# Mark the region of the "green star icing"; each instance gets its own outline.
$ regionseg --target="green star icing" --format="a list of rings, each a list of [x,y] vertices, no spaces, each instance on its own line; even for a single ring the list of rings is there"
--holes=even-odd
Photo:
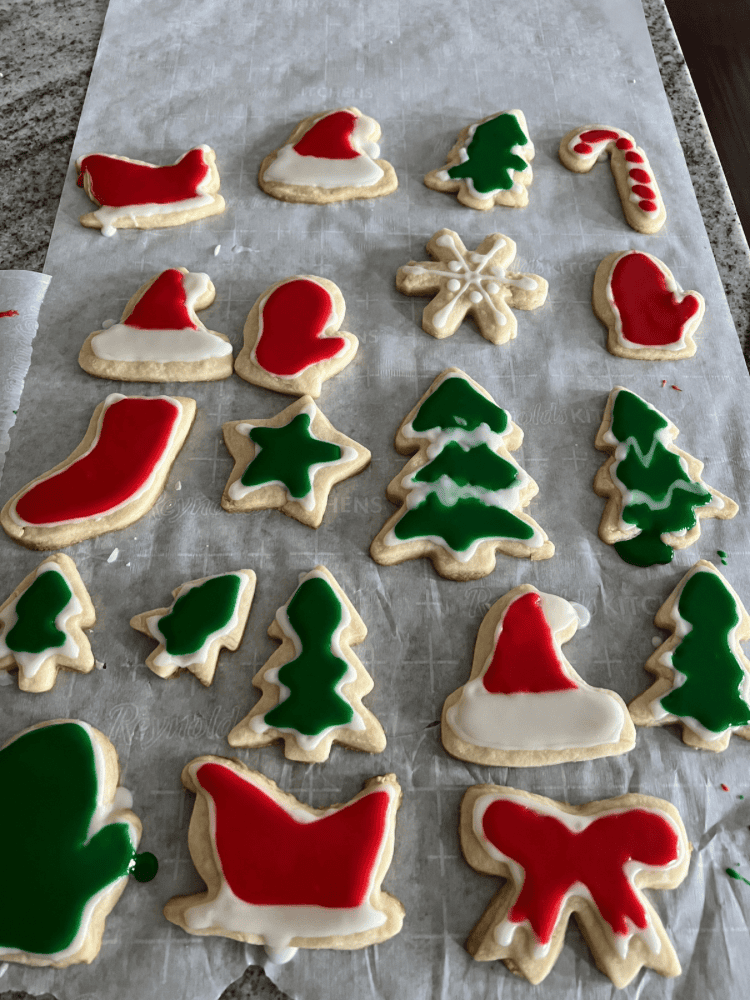
[[[300,642],[301,652],[295,659],[281,667],[278,673],[278,681],[289,689],[289,695],[274,708],[265,714],[264,719],[268,726],[284,730],[293,729],[306,736],[315,736],[331,728],[346,725],[352,721],[354,713],[350,703],[336,691],[336,687],[344,678],[348,670],[348,663],[332,650],[332,640],[343,619],[343,609],[340,599],[326,579],[312,576],[301,584],[288,604],[287,617]]]
[[[478,194],[488,194],[498,190],[510,190],[514,182],[511,171],[522,171],[528,168],[528,162],[512,150],[514,146],[525,146],[529,141],[517,118],[511,114],[502,114],[478,125],[466,149],[467,160],[448,169],[447,173],[451,179],[471,179]]]
[[[232,621],[239,597],[241,581],[239,574],[225,574],[207,580],[178,597],[172,609],[158,621],[158,627],[163,636],[166,652],[173,656],[189,655],[198,652],[211,635],[227,628]]]
[[[494,432],[498,434],[504,433],[508,427],[509,417],[507,412],[472,386],[466,378],[459,376],[448,376],[438,386],[422,403],[412,423],[413,432],[420,434],[432,430],[461,429],[471,433],[484,423]]]
[[[102,890],[130,872],[155,875],[157,864],[152,855],[136,855],[130,826],[123,822],[107,823],[89,839],[89,827],[97,805],[98,783],[94,751],[88,730],[75,722],[56,723],[29,731],[0,751],[0,793],[3,803],[3,821],[0,825],[0,849],[7,862],[2,878],[2,905],[0,909],[0,947],[42,955],[58,953],[69,947],[75,939],[87,903]]]
[[[66,634],[56,627],[56,619],[69,603],[73,595],[71,588],[62,573],[50,569],[39,574],[19,598],[16,605],[17,621],[7,634],[5,641],[9,649],[15,652],[37,654],[49,649],[59,648],[65,645]]]
[[[309,495],[313,488],[311,470],[315,466],[335,463],[342,458],[342,449],[333,443],[317,439],[310,429],[311,419],[308,413],[299,413],[286,425],[279,427],[253,427],[248,434],[259,450],[248,465],[240,480],[243,486],[255,487],[277,482],[282,484],[293,499],[301,499]]]

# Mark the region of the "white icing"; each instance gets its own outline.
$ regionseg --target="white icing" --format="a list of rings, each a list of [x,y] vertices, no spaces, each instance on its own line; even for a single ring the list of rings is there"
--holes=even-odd
[[[370,117],[362,115],[358,119],[350,138],[350,144],[360,155],[350,159],[334,159],[298,154],[291,143],[278,149],[275,159],[265,171],[263,179],[299,186],[314,187],[329,189],[348,186],[367,187],[374,185],[384,176],[384,171],[375,161],[380,155],[379,145],[365,138],[376,131],[376,124]],[[322,119],[328,115],[316,119],[311,128]]]
[[[105,398],[93,440],[87,451],[68,464],[61,470],[53,470],[27,486],[9,508],[9,514],[12,520],[20,526],[40,527],[56,527],[91,520],[95,521],[110,515],[131,505],[147,492],[153,485],[172,447],[179,430],[183,409],[178,398],[164,395],[153,397],[129,397],[119,393],[112,393]],[[169,401],[176,410],[176,417],[168,440],[159,459],[151,473],[140,487],[132,494],[121,502],[96,515],[89,517],[73,518],[46,523],[29,523],[18,515],[16,508],[18,500],[38,484],[54,477],[81,461],[97,447],[105,414],[110,407],[122,399],[164,399]]]
[[[523,180],[530,184],[532,173],[532,167],[528,162],[526,167],[521,171],[508,167],[507,172],[512,184],[511,191],[517,195],[524,190],[525,185]],[[469,178],[460,178],[466,185],[472,197],[481,200],[493,198],[495,194],[508,190],[503,188],[479,192],[475,186],[473,180],[470,176]],[[458,151],[459,160],[457,165],[469,161],[468,148],[478,127],[482,123],[473,123],[468,132],[466,143]],[[525,145],[514,145],[511,149],[511,153],[525,160],[533,159],[534,154],[534,144],[529,140]],[[445,181],[452,180],[447,167],[437,172],[438,179]],[[510,112],[503,112],[491,117],[496,118],[504,114],[514,114]],[[513,115],[518,120],[517,116]]]
[[[16,597],[0,614],[0,658],[9,655],[13,656],[20,672],[27,678],[34,677],[49,657],[68,657],[74,660],[79,654],[79,648],[68,631],[68,622],[75,616],[81,614],[83,609],[74,591],[73,585],[58,564],[50,559],[42,563],[36,571],[34,579],[47,572],[56,572],[63,577],[71,592],[71,596],[68,602],[55,618],[55,627],[65,635],[63,645],[49,647],[38,653],[15,651],[8,647],[5,639],[18,620],[16,608],[18,602],[28,588]]]
[[[608,810],[589,816],[568,813],[553,803],[545,803],[510,794],[491,793],[476,799],[473,816],[473,828],[479,842],[491,858],[507,863],[516,892],[506,912],[511,911],[521,892],[525,878],[525,870],[519,863],[499,850],[485,837],[482,826],[485,811],[495,800],[506,800],[528,808],[537,813],[552,816],[566,825],[571,831],[579,833],[602,816],[615,815],[629,811],[625,809]],[[652,866],[636,861],[625,862],[622,869],[635,895],[640,896],[635,879],[642,871],[667,872],[679,866],[684,860],[686,848],[681,832],[670,815],[660,809],[638,806],[644,811],[653,813],[670,825],[677,836],[677,858],[663,866]],[[627,956],[631,939],[637,934],[653,954],[660,954],[661,941],[652,923],[647,907],[643,905],[647,926],[640,930],[628,919],[629,933],[617,935],[602,916],[602,925],[606,930],[612,944],[622,958]],[[498,944],[508,948],[518,927],[525,926],[535,942],[534,958],[544,958],[549,952],[552,939],[545,945],[539,941],[528,919],[517,922],[511,921],[507,915],[495,928],[495,938]],[[562,913],[568,900],[574,896],[584,897],[600,912],[588,888],[582,882],[574,882],[561,899],[558,915]]]
[[[107,559],[107,563],[111,564],[115,562],[119,555],[119,548],[114,548]]]
[[[214,256],[218,256],[221,250],[221,244],[217,244],[214,248],[213,253]]]
[[[341,465],[354,460],[357,456],[356,449],[348,445],[340,445],[341,455],[340,459],[315,464],[309,467],[309,476],[311,484],[311,490],[302,497],[294,497],[286,485],[279,480],[272,480],[253,486],[247,486],[241,483],[241,477],[231,484],[228,491],[230,498],[236,501],[241,500],[249,494],[270,485],[276,485],[282,487],[285,491],[289,500],[297,502],[307,511],[312,511],[316,505],[315,486],[315,478],[319,470]],[[324,441],[328,439],[317,437],[312,430],[312,426],[315,416],[319,411],[315,403],[311,402],[281,426],[286,426],[301,413],[307,414],[310,419],[309,435],[316,441]],[[236,428],[237,432],[247,437],[257,425],[248,422],[238,424]],[[254,461],[263,449],[258,443],[252,442],[255,449]]]
[[[302,750],[313,751],[327,735],[337,729],[345,729],[353,731],[365,731],[365,724],[360,715],[352,709],[354,718],[347,724],[328,727],[315,735],[302,734],[297,729],[289,727],[282,728],[268,725],[265,720],[265,716],[254,716],[249,721],[250,728],[257,733],[263,733],[272,728],[276,731],[293,735]],[[337,657],[347,663],[347,671],[334,690],[341,699],[351,705],[343,691],[344,687],[354,682],[357,678],[356,670],[343,653],[340,642],[341,635],[351,622],[351,616],[345,604],[337,596],[341,610],[341,620],[331,640],[331,651]],[[277,610],[276,619],[283,632],[294,643],[294,656],[287,663],[299,657],[302,652],[302,644],[288,617],[288,608],[294,595],[283,606]],[[283,664],[279,667],[269,670],[264,678],[279,687],[278,706],[286,701],[291,693],[288,687],[279,680],[278,673],[287,664]],[[321,579],[330,585],[326,576],[318,570],[314,570],[301,577],[299,586],[309,579]]]
[[[186,308],[191,319],[197,328],[186,327],[178,330],[141,328],[119,323],[93,337],[90,344],[93,352],[99,359],[132,362],[155,361],[160,363],[179,362],[196,362],[224,356],[232,353],[232,345],[207,329],[197,316],[194,309],[195,303],[206,291],[210,280],[206,273],[190,273],[182,275],[182,284],[186,294]]]

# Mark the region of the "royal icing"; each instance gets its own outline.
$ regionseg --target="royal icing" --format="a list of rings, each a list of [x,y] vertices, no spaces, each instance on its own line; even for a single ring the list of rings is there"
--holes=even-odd
[[[367,187],[377,184],[384,175],[384,171],[375,161],[380,155],[379,145],[368,137],[378,132],[377,123],[369,116],[353,114],[350,110],[340,109],[318,118],[296,143],[282,146],[273,161],[264,171],[263,179],[297,186],[317,187],[328,189],[340,187]]]
[[[202,273],[183,273],[177,269],[170,269],[161,273],[144,293],[124,320],[95,335],[91,340],[91,351],[102,360],[134,362],[153,361],[162,363],[179,362],[196,362],[225,356],[232,353],[232,345],[207,329],[195,314],[195,304],[208,290],[210,283],[209,275]]]
[[[136,853],[140,833],[132,818],[120,812],[130,805],[122,795],[115,794],[102,747],[88,724],[74,721],[57,721],[25,730],[0,750],[0,789],[6,808],[0,835],[5,855],[14,859],[3,875],[3,905],[0,909],[0,957],[12,959],[23,953],[56,963],[74,956],[82,947],[99,902],[122,885],[130,872],[142,882],[155,877],[157,865],[153,855]]]
[[[23,490],[10,508],[10,517],[17,525],[41,527],[66,525],[111,514],[133,503],[151,487],[174,443],[182,414],[182,404],[174,396],[128,397],[114,393],[105,398],[94,439],[86,452],[58,471],[52,472]]]
[[[520,180],[519,174],[525,175],[525,184],[530,183],[532,169],[528,161],[534,154],[534,148],[514,112],[504,112],[470,127],[466,144],[458,149],[459,163],[441,171],[437,175],[440,180],[463,180],[474,198],[481,199],[492,196],[499,191],[510,190],[517,192],[525,186]]]
[[[76,161],[78,186],[86,187],[90,197],[102,206],[92,213],[100,223],[102,235],[111,236],[116,232],[115,223],[118,219],[144,217],[192,210],[212,204],[216,198],[205,191],[211,181],[211,164],[207,157],[211,147],[202,144],[182,155],[173,165],[159,166],[110,154],[94,154],[83,156]]]

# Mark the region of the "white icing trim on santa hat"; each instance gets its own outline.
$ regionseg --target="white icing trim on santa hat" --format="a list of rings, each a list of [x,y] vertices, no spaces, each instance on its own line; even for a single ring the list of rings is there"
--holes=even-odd
[[[110,361],[141,362],[152,361],[161,363],[178,362],[194,362],[223,357],[232,353],[232,345],[207,329],[195,313],[195,302],[206,292],[210,280],[208,274],[197,272],[190,272],[182,275],[182,283],[186,298],[185,306],[197,329],[187,327],[179,330],[167,329],[152,329],[128,325],[122,322],[114,325],[94,336],[90,343],[92,352],[100,359]]]

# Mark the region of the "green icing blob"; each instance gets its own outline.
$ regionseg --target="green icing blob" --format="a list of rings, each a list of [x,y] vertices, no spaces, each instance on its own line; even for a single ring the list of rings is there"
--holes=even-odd
[[[693,627],[672,652],[672,666],[686,677],[686,681],[659,700],[664,710],[679,718],[692,717],[710,732],[722,733],[728,729],[750,723],[750,706],[740,695],[739,688],[746,675],[741,663],[732,651],[729,640],[730,633],[739,623],[740,619],[735,599],[721,578],[711,572],[699,571],[688,579],[679,597],[676,611]]]
[[[279,669],[278,680],[289,689],[289,696],[266,714],[263,719],[269,726],[280,729],[293,729],[306,736],[315,736],[330,728],[349,724],[355,716],[352,707],[335,689],[347,673],[348,663],[332,651],[332,638],[342,622],[343,612],[341,600],[326,579],[312,576],[301,584],[288,604],[287,616],[301,643],[301,652],[296,658]]]
[[[460,498],[453,506],[445,506],[440,500],[436,492],[430,492],[422,503],[406,511],[393,528],[396,538],[403,541],[430,536],[441,538],[455,552],[464,552],[475,542],[483,539],[504,538],[527,540],[533,537],[532,527],[504,508],[487,505],[476,498]]]
[[[457,442],[451,441],[429,463],[418,470],[412,477],[414,482],[437,483],[442,476],[446,476],[459,486],[471,485],[494,491],[506,489],[517,481],[517,467],[494,452],[484,443],[466,450]]]
[[[301,499],[312,491],[312,481],[310,473],[312,466],[336,462],[342,458],[342,450],[338,445],[315,438],[310,430],[311,419],[308,413],[299,413],[287,425],[279,427],[254,427],[248,436],[260,449],[247,467],[240,480],[244,486],[251,487],[277,482],[284,485],[292,498]]]
[[[188,655],[198,652],[211,634],[226,628],[232,620],[240,593],[241,577],[236,574],[227,574],[209,579],[178,597],[172,609],[158,621],[158,627],[164,638],[165,650],[172,656]]]
[[[527,161],[512,151],[514,146],[525,146],[529,141],[517,118],[511,114],[503,114],[478,125],[466,149],[468,160],[449,168],[447,172],[452,179],[471,179],[477,192],[483,194],[512,188],[514,181],[510,171],[522,171],[528,168]]]
[[[727,875],[736,880],[739,880],[749,885],[750,885],[750,881],[749,881],[734,870],[728,867],[725,871]]]
[[[63,647],[67,637],[55,624],[56,618],[69,603],[73,595],[70,587],[62,573],[51,570],[39,574],[18,600],[16,607],[17,621],[5,638],[6,644],[11,651],[37,654],[49,649]]]
[[[624,560],[640,567],[671,562],[674,549],[661,539],[661,534],[692,529],[696,523],[695,509],[709,503],[713,495],[700,483],[692,481],[680,463],[680,456],[666,447],[656,435],[669,426],[667,420],[639,396],[625,389],[618,391],[612,410],[611,430],[618,443],[626,445],[626,454],[613,468],[613,475],[634,495],[622,511],[622,521],[638,527],[640,533],[632,539],[616,542],[615,549]]]
[[[2,905],[0,909],[0,947],[38,954],[53,954],[70,947],[78,931],[85,906],[91,898],[134,868],[141,869],[140,855],[136,855],[129,825],[120,821],[105,825],[88,841],[89,826],[96,807],[98,787],[94,752],[88,731],[77,723],[63,722],[29,731],[0,751],[0,793],[3,803],[3,821],[0,825],[0,851],[7,861],[2,878]],[[154,858],[150,876],[155,875],[157,866]]]
[[[465,378],[458,376],[446,378],[422,403],[411,425],[416,434],[432,430],[448,430],[456,428],[471,432],[484,423],[494,432],[498,434],[504,433],[508,426],[508,416],[507,412],[474,388]]]

